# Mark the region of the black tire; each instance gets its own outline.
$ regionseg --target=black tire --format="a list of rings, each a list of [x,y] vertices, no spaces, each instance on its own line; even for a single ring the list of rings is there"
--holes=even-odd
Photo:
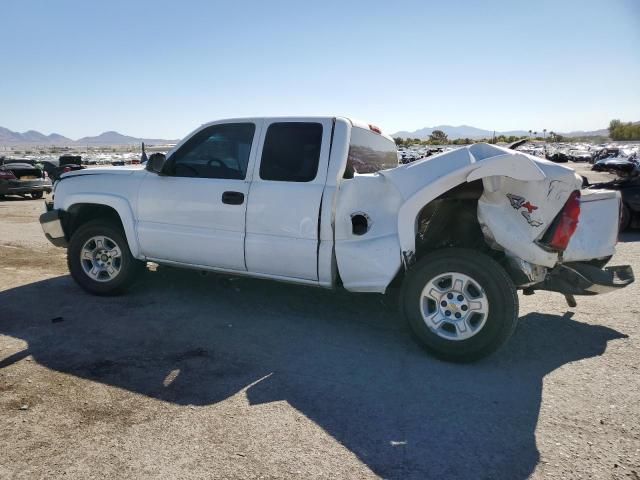
[[[435,356],[448,361],[461,362],[471,362],[487,356],[495,351],[510,338],[516,328],[518,316],[518,297],[514,283],[503,268],[494,260],[481,252],[465,249],[450,248],[435,251],[426,255],[409,272],[403,284],[403,310],[412,330],[422,345]],[[423,303],[422,291],[430,281],[449,272],[453,272],[465,275],[473,279],[481,289],[489,305],[484,325],[478,327],[478,331],[470,338],[454,340],[445,338],[437,334],[426,324],[421,311]],[[451,327],[454,321],[452,316],[441,325]]]
[[[631,224],[631,212],[628,206],[623,203],[621,207],[620,218],[619,228],[619,232],[623,232],[628,230]]]
[[[42,199],[43,197],[43,192],[41,191],[37,192],[32,192],[30,195],[32,199]]]
[[[131,254],[124,233],[119,224],[107,219],[97,219],[81,225],[73,234],[67,250],[67,261],[69,270],[73,278],[84,290],[97,295],[116,295],[122,293],[133,284],[137,276],[143,267],[143,263],[135,259]],[[86,242],[94,236],[105,236],[112,240],[121,251],[119,267],[119,272],[113,279],[106,281],[97,281],[90,277],[84,270],[81,259],[82,249]]]

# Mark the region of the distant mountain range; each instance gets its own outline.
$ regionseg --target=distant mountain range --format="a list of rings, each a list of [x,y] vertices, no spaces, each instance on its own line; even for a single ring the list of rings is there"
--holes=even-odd
[[[391,135],[392,137],[411,138],[428,139],[430,134],[435,130],[440,130],[447,134],[448,138],[452,139],[465,138],[473,139],[484,138],[491,138],[495,132],[491,130],[487,130],[465,125],[458,126],[440,125],[441,126],[427,127],[410,132],[408,131],[400,131]],[[601,129],[593,131],[577,131],[565,133],[557,132],[561,135],[568,137],[597,136],[608,136],[608,129]],[[526,136],[530,132],[522,130],[516,130],[512,131],[495,131],[496,136],[502,135],[509,136]],[[542,132],[539,130],[538,135],[542,136]]]
[[[605,129],[596,130],[592,131],[574,131],[566,133],[562,133],[560,134],[566,137],[583,137],[596,136],[600,136],[609,137],[609,130],[605,128]]]
[[[21,133],[12,131],[6,128],[0,127],[0,145],[30,145],[53,146],[70,146],[79,145],[106,146],[140,144],[142,142],[150,144],[160,144],[177,143],[177,140],[155,139],[140,138],[124,135],[114,131],[105,132],[97,136],[84,137],[76,141],[56,133],[45,135],[40,132],[33,130]]]
[[[12,131],[6,128],[0,127],[0,145],[7,145],[72,146],[76,145],[107,146],[140,144],[142,142],[149,144],[168,144],[177,143],[178,140],[157,139],[141,138],[124,135],[114,131],[108,131],[96,136],[84,137],[76,141],[56,133],[45,135],[33,129],[22,133]],[[443,130],[450,139],[466,138],[475,139],[492,137],[493,131],[465,125],[455,126],[441,125],[432,127],[427,127],[412,131],[401,131],[391,134],[392,137],[427,139],[434,130]],[[608,136],[607,128],[593,131],[576,131],[560,134],[566,137]],[[495,135],[516,136],[527,136],[529,131],[521,130],[495,131]],[[542,136],[542,131],[537,133]]]
[[[475,139],[478,138],[487,138],[492,136],[494,132],[492,131],[482,129],[471,126],[463,125],[458,126],[440,125],[441,126],[425,127],[411,132],[407,131],[403,131],[397,132],[391,135],[392,137],[411,138],[428,139],[431,134],[436,130],[442,130],[450,139],[465,138]],[[528,135],[528,132],[518,130],[513,131],[503,132],[495,132],[498,136],[502,134],[508,136],[512,135],[517,136]]]

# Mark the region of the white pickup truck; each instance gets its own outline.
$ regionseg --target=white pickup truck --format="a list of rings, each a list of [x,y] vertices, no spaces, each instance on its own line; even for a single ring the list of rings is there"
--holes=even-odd
[[[53,199],[40,219],[45,235],[55,245],[67,248],[70,273],[83,289],[96,294],[115,294],[128,287],[147,262],[279,280],[328,288],[340,286],[352,292],[400,292],[401,307],[418,339],[433,353],[448,360],[465,361],[480,358],[497,349],[513,332],[518,316],[517,288],[529,295],[536,290],[560,291],[574,305],[574,295],[590,295],[625,286],[634,281],[630,266],[603,268],[613,254],[618,232],[619,192],[581,190],[581,178],[568,168],[515,151],[481,143],[399,166],[395,143],[375,126],[337,117],[230,119],[202,125],[166,155],[152,155],[146,166],[95,168],[65,174],[54,186]]]

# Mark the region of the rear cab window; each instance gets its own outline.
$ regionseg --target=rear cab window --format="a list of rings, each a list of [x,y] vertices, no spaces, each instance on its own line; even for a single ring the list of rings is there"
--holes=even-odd
[[[260,176],[261,180],[296,182],[312,182],[317,176],[323,132],[322,124],[310,122],[277,122],[270,125],[266,133],[260,167]]]
[[[373,173],[383,170],[394,168],[398,166],[397,148],[394,142],[382,135],[370,130],[361,127],[353,126],[351,130],[351,135],[348,155],[347,166],[345,171],[344,178],[352,178],[354,173],[362,174]]]

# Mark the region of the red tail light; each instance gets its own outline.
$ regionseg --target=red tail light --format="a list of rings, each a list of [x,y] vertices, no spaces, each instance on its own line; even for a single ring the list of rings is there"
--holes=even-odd
[[[63,168],[63,173],[66,173],[71,171],[72,170],[71,167],[67,166]]]
[[[564,251],[567,247],[572,236],[575,232],[578,225],[580,212],[580,191],[573,191],[562,210],[554,222],[551,228],[552,232],[551,238],[547,243],[549,247],[559,251]]]
[[[10,171],[6,171],[0,170],[0,179],[4,179],[6,180],[13,179],[11,180],[16,179],[15,175]]]

